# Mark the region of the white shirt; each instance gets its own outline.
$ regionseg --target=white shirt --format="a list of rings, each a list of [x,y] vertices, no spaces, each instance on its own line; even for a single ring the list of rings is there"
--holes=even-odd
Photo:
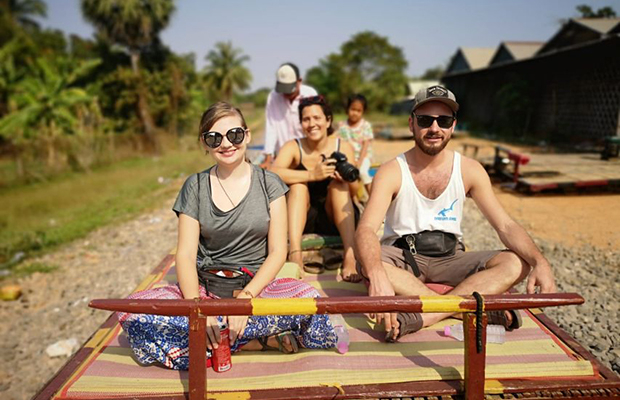
[[[399,155],[397,159],[401,172],[401,184],[398,194],[391,203],[386,214],[384,234],[381,240],[382,244],[390,245],[401,236],[412,233],[417,233],[427,230],[437,230],[454,234],[462,242],[462,235],[461,225],[464,202],[466,197],[461,171],[461,155],[455,151],[451,176],[448,184],[444,191],[435,199],[429,199],[418,190],[412,177],[404,154]]]
[[[288,141],[298,138],[304,137],[299,118],[299,102],[301,98],[316,96],[317,94],[316,90],[311,87],[302,84],[300,88],[300,94],[291,102],[281,94],[272,90],[269,95],[266,106],[266,113],[265,136],[264,153],[274,155]]]

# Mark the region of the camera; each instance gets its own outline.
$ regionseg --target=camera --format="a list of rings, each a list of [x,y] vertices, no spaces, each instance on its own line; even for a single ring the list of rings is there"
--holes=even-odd
[[[336,160],[335,166],[337,171],[344,180],[349,182],[353,182],[359,179],[359,170],[352,164],[348,163],[346,155],[340,152],[335,151],[328,157]]]

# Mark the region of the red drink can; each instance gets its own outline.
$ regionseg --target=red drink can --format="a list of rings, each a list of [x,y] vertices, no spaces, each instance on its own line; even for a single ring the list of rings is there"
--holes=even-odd
[[[217,348],[212,350],[213,368],[215,372],[224,372],[232,368],[230,345],[229,339],[230,335],[230,331],[228,325],[225,323],[220,323],[220,331],[221,341]]]

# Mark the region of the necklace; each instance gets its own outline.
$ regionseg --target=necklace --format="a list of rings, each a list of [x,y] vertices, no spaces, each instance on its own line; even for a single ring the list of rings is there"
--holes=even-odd
[[[236,206],[234,202],[232,200],[230,196],[229,196],[220,180],[218,172],[218,167],[216,167],[215,170],[216,177],[218,182],[224,193],[231,203],[234,209],[235,205]]]

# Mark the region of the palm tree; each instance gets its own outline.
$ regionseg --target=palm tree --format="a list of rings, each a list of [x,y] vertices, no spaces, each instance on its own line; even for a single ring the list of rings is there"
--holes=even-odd
[[[32,141],[41,141],[45,143],[47,148],[47,162],[49,167],[55,167],[56,161],[55,141],[62,134],[73,134],[78,120],[76,116],[79,112],[81,107],[88,107],[95,101],[94,97],[82,88],[72,86],[76,81],[85,76],[100,63],[100,60],[92,60],[74,66],[74,61],[57,59],[54,64],[44,58],[38,58],[32,66],[32,72],[17,84],[13,98],[15,105],[15,110],[0,120],[0,135],[8,139],[19,149],[25,144]],[[19,155],[16,154],[18,165],[20,165]]]
[[[82,13],[87,20],[92,23],[101,35],[110,41],[126,47],[130,55],[132,69],[138,84],[138,109],[139,117],[144,127],[144,132],[151,144],[158,150],[155,125],[148,105],[146,88],[140,74],[140,55],[144,48],[152,44],[157,38],[159,34],[169,23],[175,8],[173,0],[81,0]]]
[[[38,28],[39,24],[31,16],[37,16],[46,17],[47,7],[44,1],[40,0],[0,0],[0,12],[9,19],[10,23],[17,24],[25,28]]]
[[[230,101],[235,90],[239,89],[244,90],[248,88],[252,79],[251,72],[242,64],[249,60],[249,56],[243,54],[242,49],[234,48],[231,42],[219,42],[215,44],[216,50],[211,50],[205,58],[210,63],[205,69],[205,75],[206,81],[223,100]]]

